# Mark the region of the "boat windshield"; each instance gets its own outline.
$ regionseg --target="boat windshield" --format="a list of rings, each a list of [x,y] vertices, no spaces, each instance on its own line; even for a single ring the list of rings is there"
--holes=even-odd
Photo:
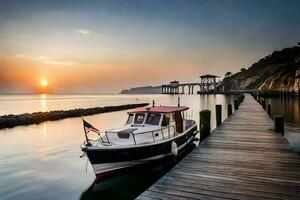
[[[149,113],[146,119],[145,124],[154,125],[159,125],[160,120],[161,116],[161,114],[153,113]]]
[[[134,116],[133,114],[129,114],[128,117],[126,124],[132,124]]]
[[[135,114],[134,123],[135,124],[143,124],[145,116],[145,114],[143,113],[138,113],[140,114]]]

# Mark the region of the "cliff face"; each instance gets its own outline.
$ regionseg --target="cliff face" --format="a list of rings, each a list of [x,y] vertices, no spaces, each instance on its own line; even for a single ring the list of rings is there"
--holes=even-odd
[[[251,90],[255,89],[268,90],[282,90],[280,89],[298,91],[300,88],[300,51],[300,46],[291,48],[287,48],[280,51],[276,51],[255,63],[250,67],[239,72],[229,77],[223,79],[223,82],[219,85],[219,90],[223,91],[236,90]]]

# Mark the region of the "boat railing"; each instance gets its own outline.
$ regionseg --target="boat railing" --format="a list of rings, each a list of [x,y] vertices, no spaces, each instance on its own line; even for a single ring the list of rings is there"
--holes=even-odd
[[[138,144],[136,140],[136,136],[139,135],[146,134],[150,134],[152,135],[153,143],[156,142],[155,136],[156,137],[157,137],[156,134],[160,132],[162,135],[162,140],[170,139],[171,137],[175,137],[176,131],[175,126],[170,126],[166,127],[150,131],[146,131],[138,133],[129,132],[131,133],[129,134],[132,135],[133,141],[136,146]],[[107,140],[108,141],[104,141],[101,137],[102,142],[107,143],[111,143],[108,136],[108,133],[119,133],[116,131],[107,131],[105,132],[105,136]],[[167,138],[165,135],[164,130],[167,130]],[[171,132],[173,129],[173,133]]]

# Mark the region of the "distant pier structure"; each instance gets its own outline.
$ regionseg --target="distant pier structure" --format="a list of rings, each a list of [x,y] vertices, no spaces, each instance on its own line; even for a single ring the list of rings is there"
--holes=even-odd
[[[162,94],[186,94],[184,93],[190,94],[194,94],[194,91],[197,93],[214,93],[219,82],[218,81],[219,76],[207,74],[205,75],[200,76],[200,82],[192,83],[179,83],[179,81],[172,81],[168,84],[163,85],[161,86],[162,90]],[[198,91],[196,91],[193,89],[198,89]]]
[[[205,75],[200,76],[200,83],[202,88],[201,89],[198,93],[205,93],[216,92],[216,88],[218,83],[217,79],[218,79],[221,77],[214,75],[207,74]]]

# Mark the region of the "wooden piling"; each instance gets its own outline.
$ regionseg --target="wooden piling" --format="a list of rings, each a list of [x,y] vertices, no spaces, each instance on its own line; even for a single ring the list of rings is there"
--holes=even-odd
[[[237,110],[238,108],[238,101],[236,100],[234,100],[234,110]]]
[[[219,105],[219,104],[215,106],[216,116],[216,126],[219,126],[221,124],[222,120],[222,105]]]
[[[266,105],[265,100],[262,100],[261,104],[264,110],[266,110]]]
[[[268,114],[271,118],[272,115],[271,110],[271,106],[272,105],[268,104],[267,109]]]
[[[244,98],[244,95],[243,94],[239,94],[237,98],[238,102],[238,106],[241,104]]]
[[[281,133],[283,136],[284,134],[284,117],[280,116],[275,116],[275,131]]]
[[[284,98],[287,98],[287,91],[288,90],[284,89]]]
[[[203,110],[201,111],[200,112],[200,142],[204,140],[204,139],[210,135],[211,127],[211,111],[209,110]]]
[[[232,115],[232,104],[228,104],[227,113],[227,115],[228,117]]]

